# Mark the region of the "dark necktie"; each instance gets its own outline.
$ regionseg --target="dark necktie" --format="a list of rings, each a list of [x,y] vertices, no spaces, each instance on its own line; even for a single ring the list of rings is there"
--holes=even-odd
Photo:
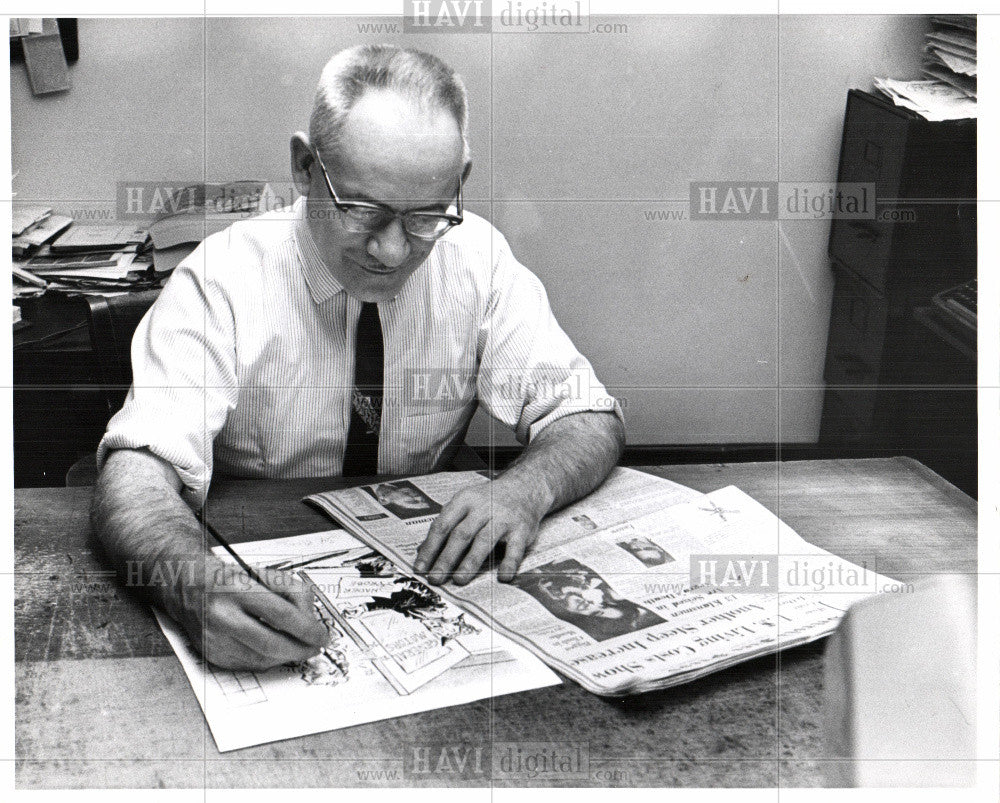
[[[377,303],[363,303],[357,326],[355,344],[355,373],[351,401],[351,414],[342,473],[346,476],[376,476],[378,469],[378,447],[383,395],[384,356],[383,337]]]

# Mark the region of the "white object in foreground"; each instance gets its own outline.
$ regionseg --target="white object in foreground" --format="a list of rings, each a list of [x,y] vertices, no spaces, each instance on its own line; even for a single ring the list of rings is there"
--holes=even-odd
[[[914,584],[911,593],[878,596],[853,605],[829,640],[825,656],[825,755],[833,760],[824,763],[828,785],[867,787],[936,787],[973,785],[976,779],[976,577],[969,575],[944,575]]]

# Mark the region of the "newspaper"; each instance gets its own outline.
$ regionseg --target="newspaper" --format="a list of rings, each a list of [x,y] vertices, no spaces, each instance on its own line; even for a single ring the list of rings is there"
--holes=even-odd
[[[706,495],[640,472],[617,468],[596,492],[542,522],[538,539],[511,583],[499,583],[492,573],[482,573],[466,586],[444,585],[439,591],[465,610],[476,615],[591,692],[603,695],[634,693],[680,684],[739,662],[820,638],[832,632],[850,604],[893,583],[864,565],[856,565],[809,544],[751,497],[731,486]],[[484,472],[436,474],[314,495],[307,499],[409,572],[433,518],[456,492],[470,484],[490,481]]]
[[[294,572],[314,590],[317,613],[331,631],[331,642],[314,658],[260,672],[223,670],[207,663],[196,653],[177,623],[155,610],[157,620],[178,657],[196,695],[220,752],[557,684],[561,680],[530,652],[489,629],[479,618],[452,605],[420,581],[399,573],[390,561],[344,531],[333,531],[234,545],[247,563]],[[234,562],[221,546],[214,551],[223,561]]]

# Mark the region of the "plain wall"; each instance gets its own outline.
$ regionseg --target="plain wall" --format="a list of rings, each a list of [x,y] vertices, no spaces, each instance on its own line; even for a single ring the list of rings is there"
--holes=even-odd
[[[833,181],[847,89],[870,89],[872,76],[918,77],[925,17],[876,16],[688,16],[622,17],[628,33],[455,35],[363,34],[352,18],[80,19],[80,59],[71,69],[73,89],[55,96],[31,97],[22,65],[11,65],[14,189],[16,201],[43,201],[61,210],[112,208],[118,180],[218,181],[248,178],[289,182],[289,134],[306,126],[316,80],[328,56],[343,46],[387,40],[432,51],[461,71],[470,91],[474,171],[467,187],[468,207],[490,218],[510,241],[517,256],[543,280],[559,321],[611,390],[623,400],[631,444],[812,442],[818,435],[832,278],[826,254],[828,221],[715,222],[647,219],[654,210],[687,210],[690,181],[727,180]],[[481,416],[470,433],[470,442],[514,442],[508,432],[492,430]]]

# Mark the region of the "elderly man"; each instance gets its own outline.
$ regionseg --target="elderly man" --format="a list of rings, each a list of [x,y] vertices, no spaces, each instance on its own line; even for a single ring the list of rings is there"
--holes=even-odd
[[[514,259],[504,238],[486,221],[462,210],[462,186],[471,168],[467,138],[467,102],[461,78],[434,56],[389,46],[367,46],[340,52],[323,70],[308,131],[291,139],[291,167],[300,199],[290,208],[242,222],[206,239],[175,273],[138,329],[133,344],[134,383],[123,409],[112,419],[97,454],[101,471],[92,508],[95,530],[110,558],[180,622],[208,660],[223,667],[259,669],[315,655],[329,640],[304,587],[287,573],[269,572],[264,589],[207,553],[193,508],[202,505],[213,473],[262,478],[428,472],[445,466],[462,440],[477,403],[512,428],[526,449],[500,478],[460,493],[441,510],[418,554],[417,568],[433,583],[471,580],[500,541],[506,545],[498,579],[512,579],[545,514],[588,493],[602,481],[620,456],[624,438],[619,409],[555,321],[540,282]],[[442,394],[426,393],[428,377],[470,377]],[[585,392],[569,399],[553,380],[586,376]]]

